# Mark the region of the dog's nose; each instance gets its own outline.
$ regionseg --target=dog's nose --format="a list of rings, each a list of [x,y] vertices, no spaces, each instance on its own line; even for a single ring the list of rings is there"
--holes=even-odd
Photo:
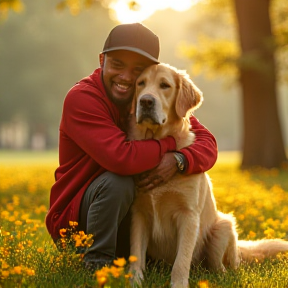
[[[144,95],[143,95],[140,100],[140,104],[142,108],[150,109],[154,107],[155,102],[155,98],[148,94]]]

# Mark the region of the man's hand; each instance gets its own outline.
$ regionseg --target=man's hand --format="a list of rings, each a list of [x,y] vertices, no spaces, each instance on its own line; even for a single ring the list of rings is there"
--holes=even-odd
[[[165,154],[160,163],[157,167],[149,171],[145,172],[141,174],[136,177],[136,185],[142,190],[147,191],[152,189],[163,183],[167,182],[177,171],[176,159],[175,159],[174,155],[175,154],[170,152]]]

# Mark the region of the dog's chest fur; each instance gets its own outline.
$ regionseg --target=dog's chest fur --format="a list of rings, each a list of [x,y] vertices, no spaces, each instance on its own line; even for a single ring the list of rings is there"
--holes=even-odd
[[[175,259],[177,251],[177,232],[179,221],[185,221],[185,211],[187,211],[187,217],[190,217],[192,210],[195,210],[195,207],[200,207],[199,203],[202,202],[200,197],[205,196],[198,193],[199,190],[197,186],[199,182],[197,179],[199,176],[195,174],[195,181],[189,181],[189,184],[183,179],[188,176],[177,174],[168,182],[148,192],[144,192],[138,191],[132,208],[134,212],[142,214],[145,220],[146,228],[149,234],[149,240],[147,252],[153,259],[162,259],[169,263],[173,263]],[[185,186],[182,182],[186,182]]]

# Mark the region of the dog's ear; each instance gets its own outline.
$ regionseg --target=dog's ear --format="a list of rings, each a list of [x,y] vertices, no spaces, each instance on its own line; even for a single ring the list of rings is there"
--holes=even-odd
[[[185,117],[188,111],[197,109],[202,103],[203,99],[203,95],[202,93],[189,77],[189,76],[185,71],[181,71],[179,70],[177,74],[178,74],[179,80],[179,90],[176,101],[176,112],[179,117]]]

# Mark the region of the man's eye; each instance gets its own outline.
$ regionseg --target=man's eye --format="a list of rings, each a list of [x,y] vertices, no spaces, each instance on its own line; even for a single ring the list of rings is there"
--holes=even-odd
[[[162,89],[166,89],[172,87],[170,85],[164,82],[163,81],[160,85],[161,90]]]
[[[121,63],[117,62],[112,62],[112,67],[115,68],[122,68],[123,65]]]
[[[134,69],[136,73],[141,74],[143,72],[144,68],[142,67],[137,67]]]

